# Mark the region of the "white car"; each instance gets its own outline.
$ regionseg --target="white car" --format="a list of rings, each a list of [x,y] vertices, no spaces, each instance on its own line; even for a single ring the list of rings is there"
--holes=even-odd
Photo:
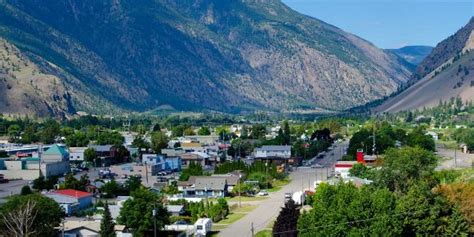
[[[265,190],[262,190],[258,193],[256,194],[259,196],[267,196],[268,194],[269,193]]]
[[[313,168],[324,168],[324,166],[320,164],[316,164],[318,163],[315,164],[310,167]]]

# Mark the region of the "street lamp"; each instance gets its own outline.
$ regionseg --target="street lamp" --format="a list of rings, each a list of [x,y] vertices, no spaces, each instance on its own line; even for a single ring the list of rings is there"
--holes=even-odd
[[[239,176],[239,188],[238,192],[239,196],[239,209],[241,206],[241,179],[242,175],[240,173]]]
[[[268,160],[265,164],[265,168],[266,176],[265,175],[266,183],[266,188],[268,191],[268,167],[267,169],[268,165]]]

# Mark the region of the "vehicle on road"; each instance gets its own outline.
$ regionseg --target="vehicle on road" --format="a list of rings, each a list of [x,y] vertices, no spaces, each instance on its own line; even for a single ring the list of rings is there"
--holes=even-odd
[[[324,168],[324,166],[320,164],[317,163],[313,165],[312,164],[311,168]]]
[[[297,205],[303,205],[305,201],[305,193],[301,191],[300,191],[293,193],[291,200],[292,199],[295,203]]]
[[[261,190],[261,191],[257,193],[257,196],[267,196],[268,194],[269,193],[265,190]]]
[[[199,218],[194,225],[194,229],[195,236],[207,236],[208,233],[212,231],[212,220],[209,218]]]
[[[0,183],[7,183],[10,181],[7,179],[5,179],[3,174],[0,174]]]

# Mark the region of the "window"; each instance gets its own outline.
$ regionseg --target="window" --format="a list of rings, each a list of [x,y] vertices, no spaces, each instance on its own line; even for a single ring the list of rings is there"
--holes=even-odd
[[[201,225],[197,225],[197,230],[202,230],[203,228],[203,226]]]

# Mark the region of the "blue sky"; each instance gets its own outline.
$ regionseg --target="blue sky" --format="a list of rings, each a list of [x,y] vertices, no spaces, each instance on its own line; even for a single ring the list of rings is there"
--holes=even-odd
[[[336,26],[344,30],[355,34],[369,41],[382,48],[397,48],[409,45],[427,45],[434,46],[442,40],[453,34],[459,29],[466,24],[474,13],[474,0],[282,0],[286,5],[299,12],[319,19]]]

